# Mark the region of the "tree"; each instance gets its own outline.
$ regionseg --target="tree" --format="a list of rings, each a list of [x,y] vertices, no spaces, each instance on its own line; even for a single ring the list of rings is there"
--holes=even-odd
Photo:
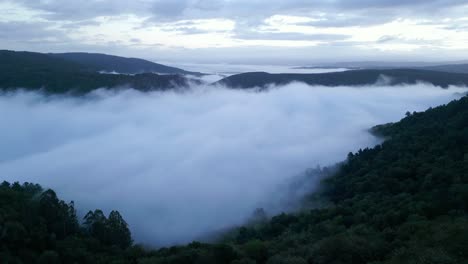
[[[93,237],[104,243],[108,240],[106,239],[107,235],[107,219],[102,211],[97,209],[93,212],[94,211],[90,211],[85,215],[84,220],[84,226],[87,232]]]
[[[107,220],[107,226],[109,234],[110,243],[114,244],[122,248],[126,248],[132,245],[131,233],[129,229],[127,224],[118,211],[111,211]]]

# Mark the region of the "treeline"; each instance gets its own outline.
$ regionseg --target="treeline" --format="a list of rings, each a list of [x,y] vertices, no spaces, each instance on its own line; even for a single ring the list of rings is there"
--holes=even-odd
[[[53,190],[43,190],[40,185],[28,183],[23,184],[3,182],[0,187],[0,263],[107,263],[124,258],[124,253],[132,244],[131,234],[126,223],[117,210],[111,212],[107,218],[100,210],[91,211],[85,215],[82,226],[78,220],[73,202],[67,203],[59,199]]]
[[[374,127],[373,132],[387,139],[384,143],[373,148],[367,148],[348,155],[347,159],[332,175],[322,182],[318,199],[327,199],[331,204],[327,208],[309,210],[294,214],[281,214],[264,223],[239,228],[224,241],[233,251],[228,255],[235,259],[230,263],[356,264],[361,263],[383,264],[468,263],[468,96],[459,100],[421,113],[410,113],[398,123]],[[210,254],[205,250],[197,250],[191,245],[174,249],[174,254],[154,256],[151,263],[218,263],[200,260]]]
[[[468,96],[456,101],[419,113],[409,113],[400,122],[374,127],[373,132],[387,139],[380,145],[350,153],[345,162],[332,170],[323,169],[323,173],[331,174],[321,183],[321,187],[316,195],[310,197],[312,204],[315,199],[328,201],[328,206],[291,214],[282,214],[238,228],[224,236],[218,243],[210,244],[196,242],[186,245],[148,251],[137,245],[133,245],[124,220],[115,212],[106,218],[99,210],[88,214],[82,226],[78,225],[73,205],[59,200],[52,191],[42,192],[39,186],[30,184],[3,184],[0,190],[2,247],[1,259],[9,259],[11,263],[86,263],[139,263],[176,264],[193,263],[214,264],[224,263],[239,264],[243,263],[276,264],[356,264],[360,263],[385,264],[468,263]]]
[[[129,58],[104,54],[94,53],[73,52],[71,53],[48,53],[47,55],[59,58],[92,68],[96,71],[102,71],[113,72],[113,71],[126,74],[135,74],[153,72],[165,74],[188,74],[195,75],[200,74],[195,72],[189,72],[181,69],[160,64],[137,58]]]
[[[99,88],[105,88],[128,87],[143,91],[158,90],[165,90],[188,86],[190,81],[182,75],[176,74],[161,75],[150,73],[142,73],[133,75],[117,74],[102,74],[98,73],[94,65],[84,65],[55,56],[39,53],[6,51],[0,51],[0,91],[9,91],[21,88],[28,90],[41,90],[46,93],[53,94],[62,94],[67,93],[80,95],[85,94]],[[190,82],[197,82],[192,79]]]
[[[261,262],[276,263],[288,263],[287,259],[294,258],[293,263],[462,263],[468,262],[468,202],[468,98],[465,97],[458,101],[420,113],[410,114],[400,122],[374,128],[374,132],[388,138],[382,145],[349,154],[347,160],[332,177],[327,178],[322,185],[322,195],[334,203],[330,208],[313,210],[294,215],[282,215],[275,217],[263,226],[255,228],[240,228],[236,243],[244,244],[255,239],[264,246],[265,252],[258,255],[257,260],[263,255]],[[283,259],[282,262],[273,262],[274,258]]]
[[[451,85],[468,85],[468,74],[464,73],[446,72],[418,69],[366,69],[362,70],[352,70],[340,72],[335,72],[308,74],[282,73],[278,74],[272,74],[264,72],[253,72],[237,74],[227,77],[214,84],[223,85],[232,88],[240,88],[238,89],[258,87],[262,89],[266,88],[270,85],[285,85],[294,82],[301,82],[311,85],[336,86],[359,86],[379,84],[384,85],[392,85],[415,84],[421,82],[427,83],[445,88]]]

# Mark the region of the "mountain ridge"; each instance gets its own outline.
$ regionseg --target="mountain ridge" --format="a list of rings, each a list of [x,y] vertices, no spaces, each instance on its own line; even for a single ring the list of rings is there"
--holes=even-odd
[[[162,74],[191,74],[196,75],[200,73],[190,72],[182,69],[161,64],[138,58],[118,56],[98,53],[76,52],[68,52],[66,53],[46,53],[48,55],[90,67],[94,68],[98,71],[115,72],[125,74],[135,74],[152,72]]]
[[[241,89],[258,87],[263,89],[270,85],[284,85],[293,82],[302,82],[311,85],[336,86],[353,86],[372,85],[382,81],[387,85],[414,84],[420,82],[424,82],[445,88],[451,85],[468,85],[468,74],[424,70],[412,69],[371,69],[367,70],[352,70],[340,72],[300,74],[288,73],[276,74],[272,74],[264,72],[257,72],[243,73],[230,76],[214,83],[214,85],[222,85],[231,88],[237,88]]]
[[[140,73],[132,75],[124,74],[105,74],[99,73],[93,65],[85,65],[47,54],[31,52],[21,52],[4,50],[0,50],[0,89],[7,91],[21,88],[27,90],[41,90],[47,93],[61,93],[84,94],[99,88],[108,88],[108,89],[127,86],[142,91],[173,89],[179,87],[188,87],[190,83],[199,83],[199,81],[187,78],[181,74],[170,74]]]

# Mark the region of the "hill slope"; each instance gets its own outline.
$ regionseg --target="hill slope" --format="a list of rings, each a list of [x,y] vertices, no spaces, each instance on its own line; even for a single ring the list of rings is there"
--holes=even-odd
[[[319,195],[312,199],[328,200],[331,204],[326,207],[294,214],[281,214],[266,222],[240,228],[225,239],[224,244],[213,245],[191,244],[187,246],[160,250],[145,259],[146,263],[266,263],[328,264],[345,263],[397,264],[423,263],[467,263],[468,257],[468,203],[468,97],[464,97],[447,105],[428,110],[422,113],[410,114],[400,122],[374,127],[373,132],[388,138],[382,145],[348,154],[346,162],[340,165],[337,172],[330,175],[323,183]],[[330,174],[325,168],[323,174]],[[219,255],[225,258],[221,262]]]
[[[447,64],[449,65],[445,65],[429,66],[420,68],[420,69],[436,71],[448,72],[457,73],[463,73],[468,74],[468,64]]]
[[[3,182],[0,186],[0,227],[2,234],[0,241],[0,259],[2,263],[109,263],[113,252],[118,252],[132,245],[131,235],[127,225],[118,211],[112,211],[107,218],[101,210],[90,211],[86,215],[82,224],[78,221],[73,202],[67,203],[59,199],[53,190],[44,190],[40,185],[28,183],[23,184]]]
[[[13,90],[19,88],[30,90],[34,90],[41,89],[48,93],[70,93],[83,94],[102,87],[113,88],[121,86],[128,86],[142,91],[155,90],[164,90],[188,86],[189,80],[181,75],[161,75],[146,73],[133,75],[113,74],[101,74],[95,71],[93,67],[83,65],[60,58],[45,54],[30,52],[19,52],[2,50],[0,53],[0,90]]]
[[[137,58],[128,58],[117,56],[94,53],[83,53],[79,52],[77,53],[51,53],[48,55],[58,58],[77,63],[97,70],[98,71],[114,72],[126,74],[134,74],[152,72],[166,74],[197,74],[190,72],[181,69],[160,64]]]
[[[225,78],[214,84],[223,85],[232,88],[248,88],[257,87],[264,88],[271,84],[277,85],[281,85],[296,81],[305,83],[311,85],[338,86],[345,85],[353,86],[364,85],[371,85],[379,82],[383,82],[389,85],[408,84],[413,84],[419,81],[430,83],[437,86],[446,87],[450,85],[468,85],[468,74],[442,72],[434,71],[407,69],[392,69],[388,70],[355,70],[340,72],[323,73],[313,74],[271,74],[263,72],[255,72],[233,75]]]

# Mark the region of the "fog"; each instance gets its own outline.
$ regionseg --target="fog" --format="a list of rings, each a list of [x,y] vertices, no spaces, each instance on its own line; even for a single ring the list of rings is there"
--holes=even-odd
[[[262,65],[252,64],[243,64],[221,63],[181,63],[161,62],[164,64],[185,69],[191,71],[206,73],[236,74],[240,73],[261,71],[271,73],[314,73],[337,72],[344,71],[349,69],[343,68],[298,68],[298,65],[276,65],[266,64]]]
[[[132,90],[113,92],[99,90],[85,97],[47,96],[32,92],[17,92],[0,95],[0,131],[0,178],[10,181],[30,181],[55,189],[62,199],[74,201],[81,215],[91,209],[100,208],[107,212],[112,209],[119,210],[129,224],[135,241],[157,246],[186,242],[210,232],[244,222],[256,208],[263,207],[271,213],[290,209],[274,203],[287,182],[310,167],[331,165],[343,160],[349,152],[377,144],[379,140],[368,133],[367,129],[375,125],[398,120],[408,111],[421,111],[459,97],[467,89],[454,87],[443,89],[423,84],[396,87],[374,86],[352,88],[348,87],[311,87],[304,84],[295,83],[263,92],[225,89],[221,87],[196,87],[186,92],[159,92],[143,93]]]
[[[349,70],[345,68],[303,68],[293,65],[288,66],[286,65],[259,65],[237,64],[230,64],[226,63],[222,64],[216,63],[218,64],[184,63],[180,63],[162,62],[165,64],[191,71],[204,73],[208,75],[198,76],[202,80],[210,83],[218,81],[223,78],[235,74],[250,72],[256,72],[260,71],[274,74],[277,73],[296,73],[307,74],[316,73],[339,72]]]

